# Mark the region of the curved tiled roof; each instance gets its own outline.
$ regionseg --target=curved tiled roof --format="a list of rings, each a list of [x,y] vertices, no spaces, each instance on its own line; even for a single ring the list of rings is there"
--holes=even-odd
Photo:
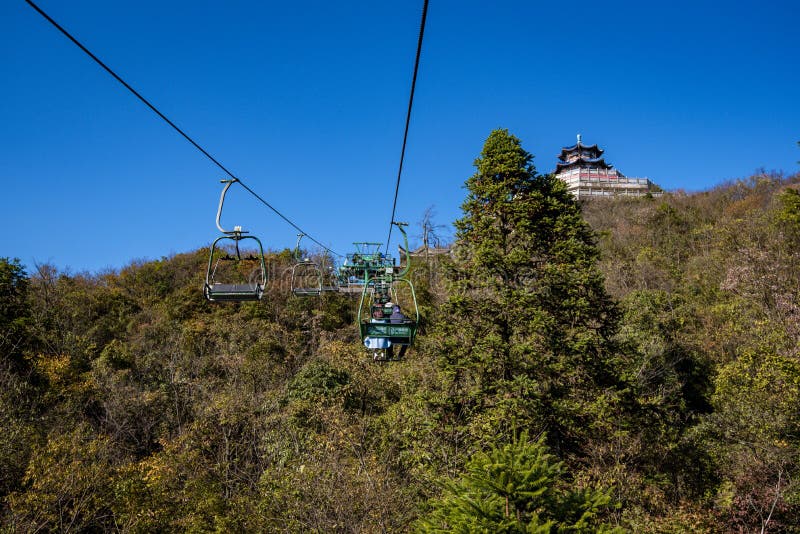
[[[557,165],[556,172],[573,167],[595,167],[605,169],[610,169],[612,166],[606,163],[604,159],[599,157],[597,158],[590,158],[580,157],[572,162],[558,162]]]
[[[585,145],[581,143],[577,143],[577,144],[570,147],[565,147],[561,149],[561,152],[558,158],[563,161],[568,154],[578,151],[588,151],[597,155],[594,157],[598,157],[603,154],[604,150],[599,148],[596,144],[594,145]]]

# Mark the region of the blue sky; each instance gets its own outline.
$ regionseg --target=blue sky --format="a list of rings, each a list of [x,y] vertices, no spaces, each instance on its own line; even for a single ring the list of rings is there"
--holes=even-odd
[[[449,223],[460,215],[464,180],[473,173],[472,163],[492,128],[505,127],[520,138],[541,173],[553,170],[560,147],[573,144],[577,133],[606,150],[606,160],[630,176],[647,176],[666,189],[700,190],[763,170],[798,172],[800,129],[800,42],[796,35],[800,6],[796,1],[684,2],[568,2],[431,0],[398,209],[398,219],[417,223],[426,208],[435,205],[438,223]],[[352,241],[386,241],[419,24],[421,1],[262,2],[41,0],[37,3],[264,198],[317,239],[344,254]],[[45,262],[73,272],[120,268],[134,259],[155,259],[208,245],[217,235],[214,220],[222,173],[21,0],[0,2],[0,173],[4,186],[5,225],[0,235],[0,256],[19,257],[28,267]],[[223,220],[250,229],[272,250],[293,246],[296,231],[241,190],[231,190]]]

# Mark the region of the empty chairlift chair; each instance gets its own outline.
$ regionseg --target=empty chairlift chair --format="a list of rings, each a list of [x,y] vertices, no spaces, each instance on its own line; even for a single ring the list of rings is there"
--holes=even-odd
[[[243,302],[260,300],[263,296],[267,280],[263,247],[260,239],[250,235],[239,226],[230,231],[222,228],[220,221],[225,195],[230,187],[236,180],[222,180],[226,184],[221,194],[216,221],[217,226],[224,235],[217,238],[211,245],[204,289],[204,295],[207,300],[215,302]],[[251,240],[258,246],[254,252],[243,254],[240,248],[241,242]]]
[[[298,234],[298,238],[294,254],[296,263],[293,266],[291,272],[291,285],[292,293],[296,296],[319,296],[323,290],[323,278],[322,271],[317,263],[307,257],[303,258],[301,253],[300,242],[304,234]]]

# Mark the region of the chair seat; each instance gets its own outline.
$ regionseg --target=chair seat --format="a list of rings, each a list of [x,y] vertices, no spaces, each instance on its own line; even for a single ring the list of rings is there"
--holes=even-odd
[[[300,296],[319,296],[322,290],[320,287],[308,287],[310,288],[299,287],[292,290],[295,295]]]
[[[211,301],[222,302],[232,302],[257,301],[261,299],[264,289],[262,285],[240,284],[228,284],[216,283],[210,286],[206,284],[205,291],[207,299]]]

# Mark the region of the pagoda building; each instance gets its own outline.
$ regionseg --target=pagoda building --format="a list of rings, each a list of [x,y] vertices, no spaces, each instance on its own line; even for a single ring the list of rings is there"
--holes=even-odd
[[[604,150],[595,145],[583,145],[579,133],[576,145],[562,148],[555,171],[555,176],[566,183],[569,191],[578,198],[621,196],[641,197],[646,195],[661,196],[664,191],[647,178],[633,178],[627,177],[604,160],[603,156]]]

